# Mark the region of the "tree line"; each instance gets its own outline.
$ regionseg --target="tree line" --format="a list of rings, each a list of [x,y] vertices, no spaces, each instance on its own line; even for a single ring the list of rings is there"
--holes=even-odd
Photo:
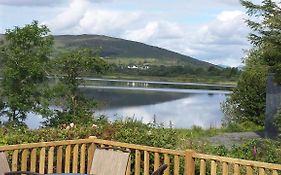
[[[68,51],[52,59],[54,39],[50,33],[48,27],[44,25],[39,25],[36,20],[22,28],[18,27],[6,30],[4,41],[2,41],[1,50],[2,75],[3,79],[1,83],[0,96],[0,118],[5,120],[2,120],[2,124],[13,127],[18,126],[25,126],[24,120],[30,112],[42,115],[45,119],[45,126],[57,126],[63,123],[70,123],[74,121],[78,123],[88,123],[93,119],[91,111],[95,103],[85,97],[80,93],[78,88],[83,82],[78,77],[88,73],[103,73],[108,69],[108,65],[104,60],[100,58],[98,52],[90,49],[83,49]],[[47,75],[56,75],[58,83],[49,83]],[[51,110],[49,106],[59,106],[60,109]]]
[[[202,68],[193,68],[192,66],[178,65],[173,66],[165,65],[149,65],[149,69],[132,69],[128,68],[128,65],[112,64],[111,67],[113,69],[111,69],[113,73],[120,73],[132,75],[149,76],[183,76],[187,75],[200,76],[217,76],[227,78],[238,78],[241,72],[238,68],[232,67],[223,68],[212,66],[206,69]]]

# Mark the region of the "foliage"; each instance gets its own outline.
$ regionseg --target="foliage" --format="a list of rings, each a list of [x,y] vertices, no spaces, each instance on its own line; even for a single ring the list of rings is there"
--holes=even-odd
[[[228,125],[222,129],[226,132],[239,132],[256,131],[263,131],[264,129],[265,128],[261,126],[254,123],[250,121],[244,121],[246,122],[238,123],[232,122],[228,123]]]
[[[44,128],[35,130],[31,130],[26,128],[20,128],[15,129],[5,128],[4,127],[0,128],[0,133],[3,137],[0,140],[0,144],[15,144],[36,142],[47,141],[64,140],[69,139],[78,139],[87,138],[90,136],[97,136],[98,138],[110,140],[120,141],[151,146],[155,146],[169,148],[174,148],[177,143],[177,138],[175,132],[176,131],[172,129],[158,128],[150,127],[149,125],[141,123],[140,121],[128,119],[124,120],[117,120],[114,122],[110,122],[107,118],[101,117],[94,119],[95,127],[90,127],[90,125],[80,126],[75,127],[66,129],[67,128]]]
[[[23,122],[28,112],[42,112],[44,92],[45,86],[42,84],[46,78],[47,73],[45,68],[51,52],[53,41],[53,37],[49,35],[49,29],[44,25],[39,26],[37,20],[21,28],[17,27],[6,31],[5,36],[5,41],[2,53],[3,71],[3,80],[1,84],[2,88],[1,95],[1,100],[3,103],[1,110],[1,115],[8,118],[8,122],[12,125],[24,125]]]
[[[280,44],[281,32],[280,28],[281,24],[281,11],[279,6],[271,0],[264,0],[261,5],[257,5],[249,1],[241,0],[241,4],[245,7],[250,18],[246,21],[252,32],[249,36],[249,40],[252,45],[252,49],[249,50],[246,58],[245,59],[246,66],[239,79],[236,87],[233,92],[222,105],[222,108],[226,116],[224,120],[224,124],[230,124],[231,122],[242,123],[246,121],[250,121],[258,125],[262,126],[264,125],[266,80],[269,71],[275,74],[275,80],[278,82],[280,78],[281,52],[280,53],[281,46]]]
[[[17,129],[13,129],[6,127],[0,127],[0,133],[3,137],[2,144],[15,144],[35,142],[60,140],[86,138],[90,136],[97,136],[98,138],[125,142],[145,145],[162,147],[169,148],[178,148],[182,144],[185,139],[190,138],[196,138],[215,135],[220,132],[219,129],[214,129],[214,128],[207,130],[202,129],[199,127],[195,127],[191,129],[184,129],[164,128],[161,124],[157,123],[151,124],[145,124],[141,121],[133,118],[120,119],[113,121],[109,121],[107,117],[103,116],[93,118],[93,123],[89,124],[80,125],[70,128],[62,125],[58,128],[52,127],[54,128],[45,127],[47,128],[34,129],[34,130],[23,127],[18,127]]]
[[[226,125],[232,123],[232,122],[237,123],[242,123],[248,121],[252,122],[257,125],[264,126],[265,103],[266,91],[265,93],[266,87],[266,81],[267,69],[262,65],[256,64],[254,65],[250,65],[246,67],[245,71],[243,71],[240,77],[236,87],[233,92],[226,100],[221,106],[223,111],[225,115],[223,123]]]
[[[264,162],[277,163],[281,164],[281,158],[280,160],[281,153],[280,149],[278,149],[280,146],[280,142],[268,139],[254,139],[245,143],[240,146],[233,146],[230,150],[228,154],[228,155],[232,155],[232,157],[245,159],[262,161]],[[253,149],[255,146],[257,151],[256,155],[253,155]]]
[[[88,73],[102,73],[108,69],[106,62],[99,57],[97,52],[93,52],[92,50],[88,49],[81,49],[68,52],[63,54],[58,58],[53,61],[53,66],[54,70],[58,73],[57,77],[59,77],[60,82],[56,84],[54,88],[54,92],[55,104],[63,109],[57,109],[55,114],[47,117],[45,124],[47,126],[58,126],[61,124],[74,122],[79,124],[86,123],[93,123],[93,108],[96,104],[96,102],[88,99],[82,95],[79,91],[79,87],[84,82],[79,78]]]
[[[207,154],[222,156],[237,158],[242,159],[260,161],[272,163],[276,163],[280,164],[281,162],[280,156],[281,156],[280,144],[281,144],[280,140],[275,140],[260,138],[256,138],[258,139],[252,139],[244,142],[240,144],[236,144],[229,147],[227,147],[223,145],[212,145],[207,142],[200,140],[189,139],[185,143],[181,143],[181,149],[191,149],[196,151],[197,152]],[[253,153],[254,148],[256,148],[256,154]]]
[[[254,48],[259,52],[260,56],[260,60],[269,66],[271,72],[275,74],[275,78],[277,82],[281,83],[280,75],[281,75],[280,66],[281,68],[281,51],[280,53],[281,45],[281,14],[280,1],[279,4],[271,0],[264,0],[260,6],[249,1],[241,0],[242,5],[247,9],[248,15],[255,19],[249,19],[246,21],[249,27],[251,28],[252,32],[249,36],[249,39]]]
[[[151,127],[151,125],[144,124],[140,121],[128,119],[124,121],[120,120],[116,120],[113,125],[118,128],[118,132],[114,133],[113,138],[114,139],[123,142],[138,144],[143,144],[157,147],[174,148],[176,144],[177,140],[176,133],[174,129],[170,129],[161,127]]]
[[[90,127],[90,125],[81,126],[65,129],[67,128],[44,128],[33,130],[19,127],[14,129],[3,127],[0,128],[0,145],[9,144],[9,145],[35,142],[52,141],[58,140],[79,139],[87,138],[90,136],[96,136],[97,138],[150,146],[174,149],[194,149],[196,152],[208,154],[253,160],[275,163],[281,163],[281,149],[280,151],[281,142],[268,139],[255,139],[247,141],[240,145],[234,145],[231,147],[226,147],[223,145],[212,145],[200,138],[205,137],[209,130],[201,130],[197,127],[193,129],[177,129],[157,127],[152,127],[148,124],[144,124],[140,121],[134,119],[118,120],[111,122],[106,117],[94,118],[95,127]],[[196,135],[196,139],[190,134],[183,135],[183,132],[192,133]],[[253,148],[256,147],[257,153],[253,156]],[[222,131],[217,131],[218,133]],[[197,134],[196,132],[201,132]]]
[[[237,78],[240,73],[240,71],[236,68],[218,68],[220,67],[210,66],[209,68],[205,69],[204,68],[192,67],[188,65],[152,65],[146,64],[150,68],[145,69],[143,65],[141,65],[135,64],[139,67],[137,68],[133,69],[127,67],[135,65],[133,64],[128,65],[112,64],[112,72],[114,73],[118,73],[130,75],[145,76],[154,76],[167,77],[180,76],[193,75],[198,76],[221,77],[229,79],[231,78],[233,79]]]
[[[82,80],[78,78],[84,75],[89,72],[97,74],[101,73],[105,73],[103,72],[108,69],[108,66],[104,60],[99,57],[99,53],[90,49],[79,49],[81,50],[76,50],[70,51],[61,55],[61,56],[53,61],[54,65],[54,69],[56,70],[58,75],[56,76],[62,76],[61,81],[69,86],[71,93],[73,93],[77,92],[78,86],[81,85]]]

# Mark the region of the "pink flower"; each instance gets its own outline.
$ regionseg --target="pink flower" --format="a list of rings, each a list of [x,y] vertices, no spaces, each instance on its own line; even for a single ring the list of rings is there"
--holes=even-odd
[[[256,146],[254,146],[252,150],[252,153],[253,157],[256,157],[257,151]]]

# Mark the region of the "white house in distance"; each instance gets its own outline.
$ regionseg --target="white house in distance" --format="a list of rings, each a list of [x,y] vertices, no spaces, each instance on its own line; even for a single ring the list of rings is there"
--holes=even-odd
[[[130,65],[126,67],[129,69],[138,69],[145,70],[149,69],[149,66],[145,65],[146,66],[138,66],[134,65],[130,66]]]

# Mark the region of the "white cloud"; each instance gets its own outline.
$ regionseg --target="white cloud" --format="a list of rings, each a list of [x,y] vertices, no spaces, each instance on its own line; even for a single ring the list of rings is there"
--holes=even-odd
[[[137,10],[132,11],[128,10],[115,10],[94,4],[91,4],[89,0],[72,0],[67,8],[63,8],[59,14],[52,20],[44,22],[57,34],[81,34],[83,33],[108,35],[141,42],[165,48],[203,60],[218,64],[224,64],[234,66],[240,65],[243,54],[242,49],[246,49],[249,46],[246,38],[248,31],[243,18],[247,17],[241,10],[225,10],[215,16],[212,21],[199,26],[188,26],[184,23],[174,22],[157,16],[151,16],[151,14],[146,14],[145,11]]]
[[[236,18],[244,15],[244,13],[238,10],[234,10],[236,11],[224,11],[217,16],[217,19],[220,21],[227,22],[233,20],[237,19]]]
[[[52,21],[45,22],[51,29],[55,31],[59,31],[67,29],[77,25],[82,17],[83,17],[85,10],[87,10],[89,3],[87,0],[72,0],[68,7],[63,9],[62,12],[57,15],[56,18],[51,20]]]
[[[243,18],[246,17],[245,14],[240,11],[224,11],[217,15],[217,16],[215,20],[203,26],[198,30],[198,35],[200,35],[195,37],[201,37],[201,42],[211,44],[217,44],[222,45],[229,44],[233,45],[238,44],[245,44],[245,35],[246,35],[248,31]]]
[[[177,24],[165,21],[151,21],[146,24],[144,28],[137,29],[133,30],[126,31],[123,35],[124,38],[131,40],[143,42],[151,42],[154,40],[170,40],[177,39],[183,37],[183,33],[184,34],[180,26],[177,25]]]
[[[64,1],[66,0],[0,0],[0,4],[10,6],[52,6],[65,3],[66,2],[70,1],[71,0]],[[115,0],[89,0],[89,2],[97,3],[106,2],[110,2]],[[80,0],[82,1],[84,0]]]
[[[13,6],[51,6],[53,5],[62,3],[62,0],[0,0],[0,4],[4,5]]]
[[[200,26],[190,26],[180,25],[176,23],[172,23],[167,21],[153,21],[149,22],[143,27],[127,31],[121,36],[124,38],[139,41],[173,50],[190,56],[217,64],[224,64],[233,66],[237,66],[241,64],[241,59],[243,56],[242,50],[249,47],[247,40],[248,29],[244,23],[245,14],[241,11],[236,10],[234,11],[224,11],[217,15],[215,19],[207,24]]]
[[[130,13],[119,11],[109,10],[96,8],[91,5],[89,0],[72,0],[68,7],[63,9],[53,20],[47,21],[44,22],[56,33],[73,34],[79,34],[83,33],[98,34],[117,35],[121,33],[125,28],[129,29],[131,24],[140,18],[140,12],[128,12]]]
[[[145,42],[147,41],[157,33],[159,28],[158,27],[158,23],[156,22],[149,22],[145,27],[140,29],[128,31],[124,34],[124,36],[126,39],[138,41]]]
[[[130,28],[135,26],[129,26],[136,22],[140,19],[139,18],[141,14],[137,12],[129,12],[129,13],[118,11],[101,10],[97,8],[86,11],[83,17],[79,22],[79,26],[80,32],[85,33],[96,33],[101,34],[118,35],[127,28]]]
[[[196,34],[191,37],[192,43],[191,48],[199,51],[196,56],[203,59],[208,60],[214,63],[219,64],[225,64],[235,66],[241,64],[241,59],[243,55],[242,49],[246,49],[250,46],[247,41],[247,35],[249,31],[247,27],[244,22],[244,18],[246,17],[244,13],[240,11],[224,11],[217,15],[216,19],[208,24],[201,27]]]
[[[240,5],[240,0],[218,0],[218,2],[224,4],[233,6],[234,5]]]

